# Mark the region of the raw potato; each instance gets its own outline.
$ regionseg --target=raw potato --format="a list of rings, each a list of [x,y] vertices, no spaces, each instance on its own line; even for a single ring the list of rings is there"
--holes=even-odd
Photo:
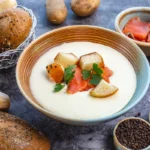
[[[101,98],[108,97],[114,94],[118,91],[118,88],[108,83],[104,80],[102,79],[101,81],[90,93],[91,96]]]
[[[68,13],[67,8],[65,4],[64,0],[47,0],[46,3],[46,9],[48,18],[51,23],[56,24],[60,24],[64,22],[66,18]]]
[[[83,17],[88,16],[94,13],[99,6],[100,4],[100,0],[72,0],[71,5],[71,7],[74,12],[77,16],[79,16]]]
[[[10,100],[9,96],[1,92],[0,93],[0,110],[8,110],[10,106]]]
[[[17,6],[17,1],[15,0],[0,0],[0,12],[9,8],[12,8]]]

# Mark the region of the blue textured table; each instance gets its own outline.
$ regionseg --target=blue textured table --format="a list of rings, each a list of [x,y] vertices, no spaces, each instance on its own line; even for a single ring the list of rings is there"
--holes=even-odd
[[[38,129],[46,135],[48,136],[51,142],[53,150],[114,150],[112,138],[112,133],[113,129],[117,122],[125,117],[135,116],[140,112],[141,117],[147,119],[148,115],[148,112],[150,112],[150,88],[146,95],[138,105],[137,105],[130,111],[123,116],[117,119],[107,123],[100,124],[97,126],[82,127],[78,126],[72,126],[63,124],[55,121],[42,114],[33,108],[25,99],[20,92],[17,86],[15,78],[15,67],[7,70],[0,71],[0,90],[10,95],[11,101],[11,105],[9,113],[13,114],[27,121]],[[85,18],[80,18],[75,16],[70,7],[70,1],[66,0],[69,13],[68,17],[64,24],[57,26],[51,25],[48,21],[46,17],[45,6],[45,0],[18,0],[19,4],[32,9],[37,18],[38,22],[37,26],[36,35],[37,37],[46,32],[63,26],[72,25],[78,25],[82,24],[87,25],[92,25],[104,27],[109,28],[114,30],[114,22],[115,18],[119,12],[127,8],[135,6],[150,6],[150,0],[101,0],[101,5],[97,12],[93,16]]]

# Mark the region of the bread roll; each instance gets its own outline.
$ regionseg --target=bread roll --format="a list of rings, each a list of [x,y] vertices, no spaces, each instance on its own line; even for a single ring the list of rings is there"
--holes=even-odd
[[[0,0],[0,12],[7,9],[12,8],[17,6],[17,1],[15,0]]]
[[[36,130],[30,126],[24,121],[14,116],[7,113],[1,112],[0,113],[0,150],[50,150],[50,144],[47,138]]]
[[[13,9],[8,9],[0,13],[0,52],[2,52],[8,50],[17,48],[28,36],[30,32],[32,25],[32,19],[29,14],[29,13],[19,8],[11,8]]]

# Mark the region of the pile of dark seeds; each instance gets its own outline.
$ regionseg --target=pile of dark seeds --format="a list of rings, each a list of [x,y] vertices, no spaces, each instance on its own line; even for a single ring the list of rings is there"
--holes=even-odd
[[[131,119],[124,121],[121,123],[119,125],[116,131],[116,135],[119,142],[124,146],[130,149],[135,150],[140,150],[149,146],[150,144],[150,126],[143,121],[136,119]]]

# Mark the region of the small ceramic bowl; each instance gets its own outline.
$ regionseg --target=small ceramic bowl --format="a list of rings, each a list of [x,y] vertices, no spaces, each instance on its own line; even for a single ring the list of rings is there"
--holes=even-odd
[[[150,126],[150,124],[148,122],[141,118],[133,117],[128,118],[124,119],[117,124],[114,129],[113,133],[113,137],[114,143],[116,150],[129,150],[129,148],[127,148],[121,144],[118,140],[116,136],[116,131],[118,127],[120,124],[121,123],[127,120],[132,119],[140,120],[144,122]],[[146,147],[148,148],[141,149],[144,150],[150,150],[150,146]]]
[[[22,53],[17,64],[16,75],[17,83],[21,91],[27,100],[37,109],[50,117],[65,123],[71,124],[82,125],[89,125],[96,124],[114,119],[122,115],[128,111],[136,105],[142,99],[146,92],[149,86],[150,80],[150,71],[148,62],[144,54],[136,44],[130,40],[129,40],[120,34],[114,31],[98,27],[92,26],[78,25],[80,26],[69,26],[53,30],[43,35],[30,44]],[[89,120],[71,119],[65,118],[55,114],[55,113],[48,111],[39,105],[36,100],[33,96],[30,87],[29,81],[32,69],[34,65],[41,56],[49,50],[54,47],[61,44],[71,42],[76,42],[78,41],[84,41],[102,44],[111,47],[124,55],[132,64],[136,74],[137,80],[137,87],[134,95],[128,104],[120,111],[114,114],[104,118],[90,119]]]
[[[122,30],[131,18],[139,16],[137,17],[140,17],[141,20],[148,22],[150,22],[150,7],[133,7],[128,9],[127,9],[118,14],[117,18],[116,16],[115,25],[116,31],[117,31],[128,38],[136,43],[143,51],[147,56],[150,56],[150,43],[142,42],[135,40],[132,39],[126,36],[122,31]]]

